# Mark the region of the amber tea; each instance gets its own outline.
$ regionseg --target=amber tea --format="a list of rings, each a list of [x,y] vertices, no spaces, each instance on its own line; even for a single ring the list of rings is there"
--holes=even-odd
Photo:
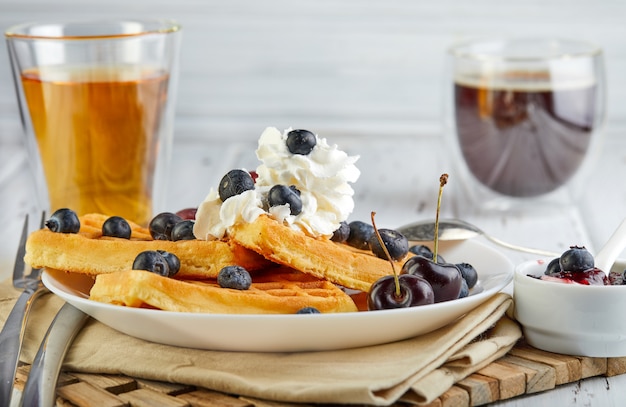
[[[47,183],[51,211],[63,207],[69,207],[81,214],[93,212],[122,216],[141,224],[147,224],[151,216],[153,180],[159,129],[167,95],[168,78],[166,74],[134,67],[125,69],[119,67],[74,69],[62,68],[23,71],[21,77],[22,83]]]

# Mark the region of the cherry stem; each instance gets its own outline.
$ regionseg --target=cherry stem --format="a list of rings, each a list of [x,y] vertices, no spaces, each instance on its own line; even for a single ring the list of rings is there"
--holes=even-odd
[[[433,258],[433,262],[437,263],[438,248],[439,238],[438,240],[439,228],[439,217],[440,213],[441,201],[443,191],[443,187],[447,184],[448,174],[445,173],[440,176],[440,183],[438,195],[438,199],[436,209],[436,214],[434,236],[434,243]]]
[[[383,240],[376,226],[375,221],[375,216],[376,212],[372,211],[371,216],[372,225],[378,241],[382,248],[387,258],[391,265],[394,275],[395,286],[396,290],[395,294],[396,298],[400,298],[402,296],[400,284],[395,265]]]

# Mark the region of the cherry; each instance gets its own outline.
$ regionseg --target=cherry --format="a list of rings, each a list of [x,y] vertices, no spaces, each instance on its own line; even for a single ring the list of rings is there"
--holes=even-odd
[[[440,264],[420,255],[416,255],[408,259],[404,264],[402,269],[402,273],[419,276],[429,282],[433,290],[436,303],[451,300],[458,298],[462,287],[462,282],[463,278],[460,271],[455,264],[448,263]]]
[[[440,183],[438,191],[438,198],[436,206],[436,212],[434,232],[433,257],[432,255],[433,261],[437,262],[438,250],[438,245],[439,241],[438,237],[439,233],[439,220],[443,188],[447,183],[448,178],[448,174],[444,173],[440,177],[439,181]]]
[[[182,209],[174,213],[179,217],[184,220],[195,220],[196,213],[198,208],[192,207],[188,208]]]
[[[434,303],[434,293],[430,284],[424,279],[414,275],[404,274],[397,277],[399,285],[400,295],[396,291],[396,275],[391,275],[385,276],[376,281],[371,287],[367,298],[368,310],[376,310],[402,308],[431,304]]]
[[[254,183],[256,183],[256,181],[258,177],[258,173],[256,171],[252,170],[250,171],[249,172],[249,173]]]
[[[393,275],[385,276],[375,281],[370,288],[367,298],[368,310],[376,310],[402,308],[431,304],[434,302],[434,293],[432,288],[428,282],[421,278],[407,274],[399,276],[396,271],[394,263],[384,242],[381,235],[375,225],[374,218],[375,212],[372,212],[372,226],[375,236],[378,238],[379,244],[385,253],[391,265],[393,271]]]
[[[417,255],[408,259],[404,264],[402,268],[402,273],[414,275],[421,277],[429,282],[434,292],[435,302],[440,302],[447,301],[459,298],[463,287],[462,284],[464,279],[462,273],[456,265],[448,263],[439,263],[435,261],[438,255],[438,238],[439,216],[443,186],[447,183],[448,175],[443,173],[440,178],[440,182],[435,223],[434,246],[431,256],[426,257],[422,255]]]
[[[462,281],[461,289],[458,298],[464,298],[468,296],[469,296],[469,289],[467,281],[464,278]]]

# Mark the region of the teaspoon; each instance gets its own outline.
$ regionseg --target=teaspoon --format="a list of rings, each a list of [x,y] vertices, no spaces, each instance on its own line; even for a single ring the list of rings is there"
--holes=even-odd
[[[557,257],[561,254],[544,250],[525,247],[508,243],[489,235],[474,225],[458,219],[439,220],[439,240],[464,240],[479,236],[483,236],[493,243],[508,249],[518,251],[552,257]],[[432,241],[434,238],[434,233],[435,225],[433,221],[421,221],[402,226],[396,230],[401,233],[410,241]]]
[[[624,219],[620,225],[601,249],[595,257],[595,266],[601,270],[607,271],[612,269],[612,267],[619,255],[626,246],[626,219]]]

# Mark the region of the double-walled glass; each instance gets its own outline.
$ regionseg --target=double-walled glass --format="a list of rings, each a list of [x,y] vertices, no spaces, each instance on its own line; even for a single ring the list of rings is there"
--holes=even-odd
[[[602,50],[596,46],[577,41],[542,39],[517,39],[497,41],[477,41],[461,44],[451,48],[448,55],[449,76],[447,82],[447,125],[446,134],[449,148],[456,153],[455,158],[467,204],[476,208],[504,210],[533,206],[540,207],[565,205],[575,200],[580,189],[580,179],[587,172],[597,150],[600,130],[605,114],[605,82]]]
[[[164,181],[170,159],[181,30],[178,24],[172,21],[156,20],[152,21],[103,21],[33,24],[18,25],[5,31],[23,123],[26,131],[30,156],[35,170],[42,207],[53,211],[64,206],[82,214],[95,212],[119,216],[146,225],[152,216],[154,205],[162,205]]]

